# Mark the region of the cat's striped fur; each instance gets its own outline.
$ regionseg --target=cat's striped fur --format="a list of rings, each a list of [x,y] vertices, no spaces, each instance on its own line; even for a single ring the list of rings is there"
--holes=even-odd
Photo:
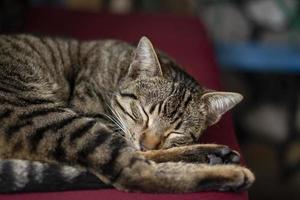
[[[95,176],[83,169],[76,168],[69,166],[64,165],[48,164],[35,161],[17,160],[2,160],[0,163],[0,188],[1,193],[23,192],[44,191],[62,191],[67,190],[90,189],[94,189],[105,188],[112,187],[107,185],[102,182]]]
[[[105,184],[126,191],[163,192],[187,192],[205,190],[241,190],[249,187],[255,178],[249,170],[233,163],[238,162],[238,154],[221,145],[194,145],[206,127],[217,122],[223,114],[241,100],[240,94],[210,91],[201,87],[172,61],[164,55],[157,56],[149,40],[145,37],[141,39],[136,49],[124,42],[112,40],[81,42],[75,40],[19,35],[8,36],[2,35],[0,39],[0,161],[1,172],[11,173],[11,180],[2,173],[0,180],[1,192],[27,191],[40,189],[51,172],[39,173],[42,165],[46,170],[52,168],[58,176],[53,176],[53,186],[48,190],[59,190],[59,180],[70,183],[65,189],[76,188],[76,182],[84,182],[81,178],[89,172],[100,178],[98,183],[91,174],[85,181],[93,183],[91,187],[101,187]],[[23,174],[18,176],[23,169]],[[17,178],[23,176],[23,180]]]

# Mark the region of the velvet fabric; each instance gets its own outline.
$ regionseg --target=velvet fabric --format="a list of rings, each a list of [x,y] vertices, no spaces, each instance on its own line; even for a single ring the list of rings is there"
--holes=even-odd
[[[113,15],[106,13],[94,13],[75,11],[69,11],[64,9],[39,7],[40,8],[30,8],[26,14],[26,24],[24,28],[24,32],[28,32],[54,36],[58,36],[71,37],[82,40],[105,38],[114,38],[136,43],[141,36],[146,36],[151,40],[155,47],[162,50],[172,57],[180,64],[184,67],[186,71],[202,84],[213,89],[220,90],[220,84],[219,75],[212,46],[201,23],[198,18],[194,17],[165,15],[136,14],[126,15]],[[44,193],[34,193],[7,195],[0,195],[0,200],[48,200],[52,199],[59,200],[94,200],[98,199],[121,200],[148,200],[152,199],[161,200],[194,200],[198,199],[205,200],[248,200],[247,192],[238,193],[224,192],[203,192],[184,194],[159,194],[129,193],[123,192],[113,189],[100,189],[98,190],[58,192]],[[239,151],[239,147],[235,135],[230,114],[226,114],[219,123],[209,128],[205,133],[201,139],[200,143],[216,143],[225,144]]]

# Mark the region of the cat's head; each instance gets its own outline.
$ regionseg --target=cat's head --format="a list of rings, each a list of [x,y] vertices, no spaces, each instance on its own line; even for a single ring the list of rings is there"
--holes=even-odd
[[[135,147],[142,150],[166,148],[189,144],[196,142],[205,128],[216,123],[224,113],[233,107],[242,100],[242,96],[236,93],[209,91],[200,90],[196,92],[190,91],[183,83],[167,80],[164,76],[158,59],[154,49],[150,41],[146,37],[142,37],[135,51],[133,59],[130,66],[124,83],[120,85],[119,92],[115,94],[112,104],[113,109],[118,120],[124,131],[127,138],[133,142]]]

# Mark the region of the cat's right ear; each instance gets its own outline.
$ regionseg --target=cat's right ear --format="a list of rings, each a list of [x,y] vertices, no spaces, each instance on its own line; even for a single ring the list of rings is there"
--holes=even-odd
[[[132,79],[136,79],[140,77],[146,77],[163,76],[160,64],[158,58],[154,49],[150,41],[147,37],[143,36],[140,40],[137,47],[134,52],[134,55],[132,63],[130,65],[127,76]]]
[[[207,124],[210,126],[218,122],[223,114],[232,108],[236,105],[241,101],[242,101],[243,97],[241,94],[232,92],[223,92],[211,91],[213,92],[208,92],[204,94],[201,98],[206,104],[207,108]]]

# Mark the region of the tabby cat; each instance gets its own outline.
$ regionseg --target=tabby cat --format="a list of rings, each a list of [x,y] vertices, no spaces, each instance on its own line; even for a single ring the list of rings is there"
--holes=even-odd
[[[161,53],[157,55],[151,43],[146,37],[142,37],[136,48],[124,42],[113,40],[107,40],[80,42],[75,40],[32,36],[28,35],[1,35],[0,40],[0,159],[0,192],[4,193],[22,191],[36,191],[112,187],[125,191],[160,192],[177,193],[210,190],[229,191],[239,191],[247,189],[255,180],[251,171],[239,165],[239,154],[223,145],[211,144],[196,144],[204,130],[217,122],[224,113],[240,102],[242,98],[241,94],[208,90],[199,85],[169,58]]]

